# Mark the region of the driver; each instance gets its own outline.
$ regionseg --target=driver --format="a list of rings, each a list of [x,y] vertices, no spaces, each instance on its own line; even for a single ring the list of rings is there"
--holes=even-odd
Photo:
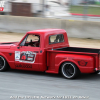
[[[31,38],[30,42],[28,46],[39,47],[40,45],[40,36],[36,35],[38,39],[38,41],[34,42],[33,42]]]

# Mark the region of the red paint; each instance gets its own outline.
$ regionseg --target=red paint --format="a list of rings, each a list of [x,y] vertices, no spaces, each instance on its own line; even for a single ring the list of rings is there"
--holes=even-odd
[[[100,15],[96,15],[90,14],[83,14],[75,13],[71,13],[71,15],[81,16],[85,16],[96,17],[100,17]]]
[[[3,11],[4,9],[4,7],[0,7],[0,11]]]
[[[62,63],[67,62],[65,61],[72,62],[79,68],[79,70],[83,73],[93,73],[94,71],[94,69],[99,70],[100,70],[100,62],[99,58],[98,53],[92,53],[68,51],[63,51],[53,50],[57,48],[69,47],[69,45],[66,31],[62,29],[43,29],[41,30],[36,30],[28,32],[27,33],[22,39],[19,43],[14,42],[7,44],[0,44],[0,55],[4,57],[7,61],[12,69],[30,70],[33,71],[40,71],[44,72],[44,71],[48,73],[55,73],[55,74],[59,73],[59,69]],[[22,46],[20,46],[20,45],[27,35],[29,35],[30,34],[39,35],[40,37],[40,47]],[[53,35],[57,35],[58,34],[63,34],[64,38],[64,42],[53,44],[49,44],[49,36]],[[26,54],[22,57],[22,61],[20,58],[20,54],[24,52]],[[19,51],[16,53],[16,57],[15,55],[15,51]],[[9,55],[10,52],[13,55]]]

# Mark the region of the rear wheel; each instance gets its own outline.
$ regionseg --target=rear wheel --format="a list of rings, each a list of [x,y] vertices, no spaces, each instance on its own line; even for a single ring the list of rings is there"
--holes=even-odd
[[[7,62],[4,57],[0,56],[0,71],[4,71],[8,69],[7,64],[8,66]]]
[[[63,64],[61,68],[61,72],[64,77],[70,79],[76,78],[79,74],[79,70],[75,64],[70,62],[67,62],[63,63]]]

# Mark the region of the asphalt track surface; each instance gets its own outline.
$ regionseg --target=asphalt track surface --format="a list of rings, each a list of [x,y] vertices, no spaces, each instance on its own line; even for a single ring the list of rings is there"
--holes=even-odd
[[[23,71],[19,70],[10,70],[6,72],[0,72],[0,100],[63,100],[84,100],[100,100],[100,74],[96,75],[88,74],[84,74],[80,75],[77,79],[71,80],[63,78],[63,76],[61,75],[50,74],[38,72]],[[85,99],[80,99],[81,97],[79,96],[84,96]],[[38,96],[37,98],[33,96]],[[48,98],[53,98],[51,99],[46,99]],[[63,98],[61,99],[58,98],[62,98],[61,97]],[[61,96],[65,96],[63,97]]]

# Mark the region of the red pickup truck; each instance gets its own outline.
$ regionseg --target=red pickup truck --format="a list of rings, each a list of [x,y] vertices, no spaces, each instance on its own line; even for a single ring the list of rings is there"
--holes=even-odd
[[[62,29],[42,29],[40,30],[36,30],[27,32],[27,33],[22,39],[20,42],[14,42],[4,43],[0,43],[0,71],[4,71],[8,69],[9,67],[13,69],[27,70],[34,71],[39,71],[49,73],[53,73],[57,74],[61,72],[64,77],[70,79],[77,77],[79,74],[80,73],[98,73],[100,69],[100,51],[99,49],[83,48],[69,47],[68,39],[66,31]]]

